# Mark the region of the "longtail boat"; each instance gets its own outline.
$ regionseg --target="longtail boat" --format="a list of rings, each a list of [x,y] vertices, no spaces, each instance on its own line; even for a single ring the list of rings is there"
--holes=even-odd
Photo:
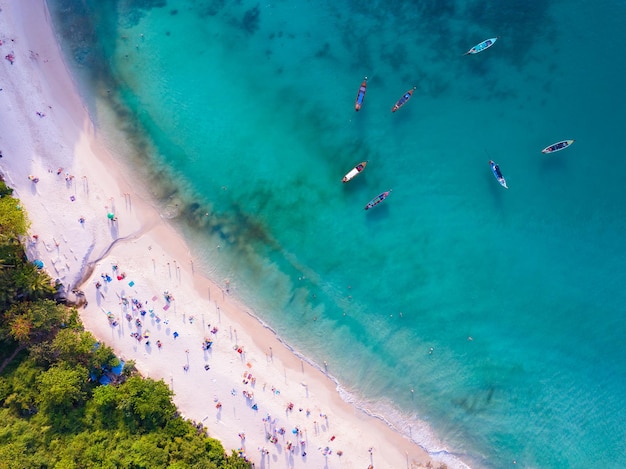
[[[390,195],[391,191],[391,189],[388,191],[386,191],[380,194],[374,198],[366,205],[364,209],[367,210],[379,204],[383,201]]]
[[[367,77],[364,77],[364,79],[360,87],[356,98],[355,105],[355,111],[358,111],[357,112],[361,109],[366,92],[367,81]]]
[[[498,37],[494,37],[494,38],[487,39],[476,45],[468,50],[464,55],[475,54],[479,53],[491,47],[497,41]]]
[[[352,179],[362,171],[364,170],[367,164],[367,160],[358,164],[343,177],[342,182],[345,183],[351,180]]]
[[[571,139],[572,140],[566,140],[560,141],[551,145],[547,147],[542,150],[542,153],[547,154],[562,150],[568,147],[572,144],[573,144],[575,140]]]
[[[401,107],[409,100],[416,89],[415,85],[411,90],[407,91],[396,103],[392,108],[391,111],[392,113],[395,112]]]
[[[496,179],[500,184],[502,186],[507,189],[508,189],[508,187],[505,179],[502,174],[498,165],[492,160],[490,160],[489,163],[494,176]]]

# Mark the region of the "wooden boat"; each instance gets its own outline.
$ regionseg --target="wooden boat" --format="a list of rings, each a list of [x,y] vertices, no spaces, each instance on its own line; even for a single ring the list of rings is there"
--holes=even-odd
[[[343,177],[342,182],[345,183],[351,180],[352,179],[362,171],[366,167],[367,163],[367,161],[365,161],[358,164]]]
[[[496,42],[499,37],[497,37],[493,38],[487,39],[476,45],[468,50],[464,55],[475,54],[479,53],[491,47]]]
[[[357,112],[361,109],[366,92],[367,81],[367,77],[364,77],[364,79],[360,87],[356,98],[355,105],[355,111],[358,111]]]
[[[386,191],[380,194],[374,198],[366,205],[364,209],[367,210],[379,204],[387,198],[391,192],[391,188],[389,191]]]
[[[490,160],[489,163],[494,176],[496,179],[500,184],[502,186],[507,189],[508,189],[508,187],[505,179],[502,174],[498,165],[492,160]]]
[[[391,111],[392,113],[395,112],[407,102],[411,97],[413,93],[416,89],[415,85],[411,90],[407,91],[397,102],[392,108]]]
[[[566,140],[560,141],[551,145],[547,147],[542,150],[542,153],[547,154],[562,150],[568,147],[572,144],[573,144],[575,140],[571,139],[572,140]]]

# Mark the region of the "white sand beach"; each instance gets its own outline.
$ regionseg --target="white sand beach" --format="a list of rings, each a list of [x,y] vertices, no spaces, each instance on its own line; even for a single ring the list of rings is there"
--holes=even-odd
[[[85,108],[63,60],[53,32],[44,0],[5,0],[0,2],[0,76],[0,120],[3,130],[0,134],[0,171],[22,203],[32,223],[28,248],[29,258],[42,260],[53,279],[59,278],[66,286],[83,290],[89,305],[79,311],[87,329],[107,344],[124,360],[134,360],[141,375],[164,380],[174,391],[174,400],[184,417],[203,423],[228,451],[240,448],[257,467],[288,468],[404,468],[425,467],[431,459],[422,449],[383,423],[341,400],[333,380],[295,355],[216,283],[206,280],[194,265],[193,257],[179,233],[161,217],[127,169],[108,152]],[[89,278],[77,286],[88,264],[96,262]],[[205,350],[206,339],[212,344]]]

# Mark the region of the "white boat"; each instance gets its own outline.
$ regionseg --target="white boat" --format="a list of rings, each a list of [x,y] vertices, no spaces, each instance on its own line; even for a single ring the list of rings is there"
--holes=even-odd
[[[571,139],[572,140],[564,140],[553,144],[547,147],[542,150],[542,153],[546,154],[551,153],[562,150],[568,147],[572,144],[573,144],[575,140]]]
[[[345,183],[349,181],[359,174],[362,170],[363,171],[367,164],[367,160],[358,164],[343,177],[342,182]]]

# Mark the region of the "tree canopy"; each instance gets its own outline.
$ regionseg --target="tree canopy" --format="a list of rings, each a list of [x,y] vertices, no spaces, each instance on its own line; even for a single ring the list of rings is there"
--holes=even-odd
[[[26,237],[30,224],[27,216],[21,207],[19,201],[11,196],[12,190],[6,186],[5,182],[0,177],[0,312],[4,311],[10,306],[22,300],[36,300],[44,298],[52,298],[54,288],[49,275],[29,262],[25,255],[24,247],[21,243]]]

